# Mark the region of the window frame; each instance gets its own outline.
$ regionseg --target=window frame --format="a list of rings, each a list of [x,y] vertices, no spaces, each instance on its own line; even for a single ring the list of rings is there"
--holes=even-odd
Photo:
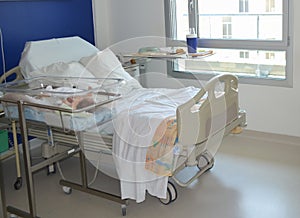
[[[230,39],[231,40],[223,39],[208,39],[198,38],[198,48],[200,44],[202,48],[209,48],[232,49],[250,50],[253,49],[270,51],[268,50],[282,51],[286,51],[286,78],[282,79],[251,77],[245,77],[237,75],[241,83],[250,84],[289,87],[293,87],[293,19],[292,0],[283,0],[283,33],[282,40],[275,40],[271,41],[267,40],[240,40]],[[182,46],[186,41],[175,39],[176,27],[176,10],[170,9],[176,7],[175,0],[165,0],[165,26],[167,42],[167,46]],[[167,65],[168,75],[175,78],[192,79],[207,80],[219,73],[199,73],[195,74],[190,72],[180,72],[174,71],[174,63],[168,60]],[[188,0],[186,1],[194,5],[194,10],[189,10],[189,28],[195,28],[196,32],[199,33],[197,16],[194,14],[196,6],[198,8],[198,0]]]

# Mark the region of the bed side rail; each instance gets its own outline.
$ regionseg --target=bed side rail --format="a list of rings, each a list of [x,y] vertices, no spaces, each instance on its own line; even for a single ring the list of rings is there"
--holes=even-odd
[[[223,74],[215,77],[208,81],[208,82],[192,99],[178,107],[177,110],[178,140],[183,145],[199,144],[207,139],[209,135],[213,134],[222,129],[229,123],[237,118],[239,109],[238,96],[238,80],[236,76],[229,74]]]
[[[21,80],[23,79],[23,77],[21,73],[20,67],[18,66],[15,67],[8,71],[0,77],[0,84],[1,84],[6,81],[6,79],[10,76],[15,74],[15,78],[14,81]]]

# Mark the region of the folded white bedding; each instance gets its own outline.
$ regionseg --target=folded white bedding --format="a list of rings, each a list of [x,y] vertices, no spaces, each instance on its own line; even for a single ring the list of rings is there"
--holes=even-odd
[[[132,77],[126,72],[122,66],[122,65],[113,52],[109,49],[105,49],[105,50],[97,52],[97,54],[86,57],[84,57],[80,59],[80,63],[84,65],[88,71],[92,73],[96,78],[118,78],[123,79],[126,83],[123,85],[119,87],[119,93],[125,96],[134,89],[138,89],[142,87],[138,81]]]

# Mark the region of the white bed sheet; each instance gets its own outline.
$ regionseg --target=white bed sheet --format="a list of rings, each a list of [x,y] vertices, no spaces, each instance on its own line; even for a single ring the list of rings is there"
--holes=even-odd
[[[159,176],[145,169],[146,154],[149,146],[152,146],[152,139],[158,126],[165,118],[176,115],[176,108],[181,104],[185,103],[187,99],[191,99],[200,89],[192,87],[178,89],[139,89],[131,93],[124,99],[114,102],[114,107],[118,115],[113,119],[112,123],[114,128],[113,143],[113,157],[121,184],[121,195],[122,199],[133,199],[137,202],[141,202],[145,200],[145,195],[146,191],[150,194],[159,198],[166,198],[168,176]]]

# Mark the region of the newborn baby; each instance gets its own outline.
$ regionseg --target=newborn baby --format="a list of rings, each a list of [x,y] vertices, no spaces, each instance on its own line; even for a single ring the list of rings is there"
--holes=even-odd
[[[72,96],[68,97],[61,101],[64,103],[69,106],[73,109],[81,109],[94,104],[95,102],[93,98],[92,93],[90,93],[83,95],[70,94],[72,93],[69,94],[74,96]],[[66,93],[71,92],[73,93],[77,91],[82,91],[80,90],[75,88],[65,87],[59,87],[55,89],[52,88],[52,86],[48,86],[47,85],[46,90],[55,92],[55,96],[61,95],[56,93],[60,92],[64,92]],[[88,87],[88,89],[91,89],[91,87]]]
[[[74,96],[66,98],[63,102],[69,106],[73,109],[81,109],[91,105],[95,104],[95,102],[93,98],[89,93],[88,95],[80,96]]]

